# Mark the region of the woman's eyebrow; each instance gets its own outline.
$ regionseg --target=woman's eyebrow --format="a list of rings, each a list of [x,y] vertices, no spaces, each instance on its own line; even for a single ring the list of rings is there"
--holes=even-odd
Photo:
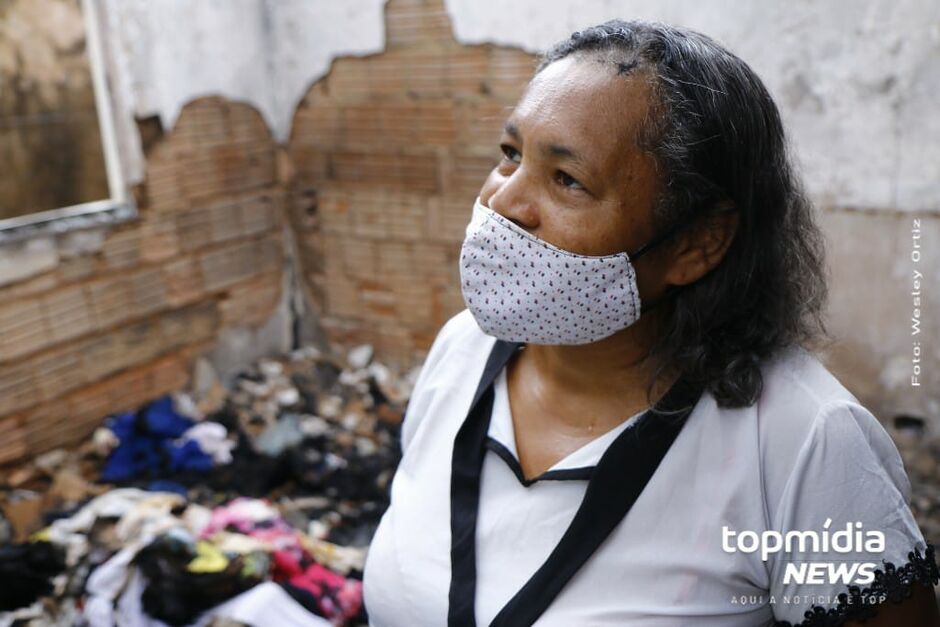
[[[541,146],[541,151],[546,155],[557,158],[562,157],[578,164],[586,166],[587,162],[578,152],[566,146],[558,144],[549,144]],[[506,121],[503,128],[505,133],[521,144],[522,140],[521,133],[516,125],[509,121]]]
[[[515,140],[521,143],[521,134],[517,126],[510,121],[506,121],[503,126],[503,131]]]
[[[542,151],[546,154],[555,157],[561,157],[580,164],[585,164],[585,160],[577,152],[570,148],[562,145],[554,144],[549,144],[542,147]]]

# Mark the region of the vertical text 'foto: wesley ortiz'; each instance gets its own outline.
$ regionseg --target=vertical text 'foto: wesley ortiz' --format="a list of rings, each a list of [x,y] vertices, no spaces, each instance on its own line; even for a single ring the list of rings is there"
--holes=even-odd
[[[924,276],[918,267],[921,260],[921,227],[919,218],[914,218],[911,233],[912,241],[911,260],[914,265],[913,272],[911,295],[912,299],[911,329],[912,343],[912,364],[911,387],[920,387],[921,365],[921,356],[922,350],[919,336],[921,332],[921,316],[922,288]]]

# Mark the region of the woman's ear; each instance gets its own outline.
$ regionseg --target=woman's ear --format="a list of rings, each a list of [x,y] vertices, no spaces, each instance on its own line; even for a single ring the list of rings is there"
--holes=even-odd
[[[704,276],[720,263],[734,239],[739,224],[739,215],[733,203],[727,201],[715,205],[710,212],[697,220],[696,224],[677,237],[671,252],[672,262],[663,277],[666,283],[672,285],[689,285]]]

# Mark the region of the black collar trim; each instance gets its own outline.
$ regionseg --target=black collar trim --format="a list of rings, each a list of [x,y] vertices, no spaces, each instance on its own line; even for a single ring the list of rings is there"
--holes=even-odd
[[[553,480],[557,481],[570,480],[591,480],[595,466],[580,467],[567,469],[549,470],[542,473],[536,477],[527,480],[519,462],[509,449],[496,439],[488,436],[485,447],[498,455],[509,467],[523,487],[529,487],[537,482]]]
[[[594,469],[578,511],[556,547],[536,572],[495,617],[489,627],[522,627],[532,625],[550,605],[558,594],[625,516],[650,479],[700,398],[702,387],[681,377],[655,406],[638,418],[633,428],[626,429],[611,443]],[[451,472],[451,579],[449,592],[448,627],[475,627],[476,558],[475,545],[481,471],[487,447],[487,436],[494,400],[492,382],[520,345],[497,340],[485,366],[467,416],[455,436]]]

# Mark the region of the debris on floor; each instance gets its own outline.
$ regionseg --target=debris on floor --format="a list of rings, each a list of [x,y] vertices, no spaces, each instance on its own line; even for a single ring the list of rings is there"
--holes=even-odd
[[[904,415],[895,416],[889,427],[889,432],[898,448],[911,485],[912,492],[910,505],[913,514],[927,542],[940,547],[940,434],[929,435],[925,419]],[[938,598],[940,598],[940,588],[938,588]]]
[[[400,457],[399,426],[417,370],[402,376],[374,360],[371,346],[360,346],[340,360],[308,347],[281,359],[265,359],[238,375],[230,389],[225,389],[206,360],[198,361],[190,389],[155,401],[131,413],[109,417],[87,442],[74,450],[54,450],[0,474],[0,627],[31,625],[145,626],[273,624],[289,626],[366,625],[361,582],[366,550],[388,502],[389,485]]]

